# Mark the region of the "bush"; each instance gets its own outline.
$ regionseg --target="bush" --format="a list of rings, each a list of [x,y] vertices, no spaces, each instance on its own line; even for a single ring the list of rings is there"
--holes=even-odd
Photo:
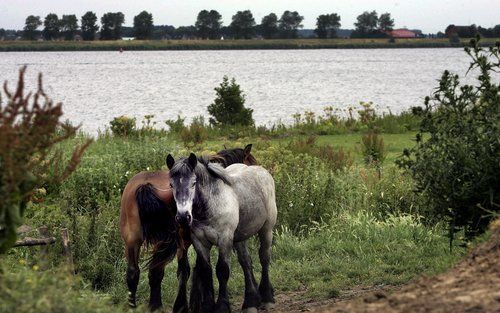
[[[211,116],[209,123],[215,126],[223,126],[234,125],[249,126],[254,125],[254,121],[252,117],[253,110],[244,107],[245,97],[234,78],[229,82],[228,76],[224,76],[223,81],[220,86],[215,88],[216,93],[216,97],[213,103],[208,106],[208,111]]]
[[[372,132],[362,135],[362,153],[364,157],[365,163],[368,165],[378,165],[382,164],[384,160],[386,155],[384,142],[382,137],[377,134],[378,133]]]
[[[165,122],[169,127],[169,132],[176,134],[180,134],[186,127],[184,124],[185,120],[185,118],[183,118],[179,115],[178,115],[176,120],[170,119],[166,120]]]
[[[404,157],[397,162],[411,172],[417,184],[418,190],[428,196],[432,203],[433,211],[437,216],[444,217],[449,221],[451,241],[455,232],[464,228],[467,239],[484,232],[494,213],[499,211],[500,205],[500,86],[492,81],[491,75],[500,70],[499,55],[500,43],[486,51],[479,47],[477,41],[472,40],[472,47],[465,49],[472,59],[470,68],[479,70],[478,83],[475,85],[461,85],[458,76],[445,71],[440,80],[438,89],[432,97],[426,99],[421,129],[416,138],[416,146],[410,150],[404,150]],[[428,139],[424,140],[424,134]]]
[[[198,144],[204,143],[203,142],[208,139],[208,132],[203,116],[195,117],[189,127],[183,129],[180,134],[181,139],[186,147],[191,143]]]
[[[125,116],[115,117],[110,123],[113,135],[118,136],[129,136],[135,132],[136,128],[136,119]]]

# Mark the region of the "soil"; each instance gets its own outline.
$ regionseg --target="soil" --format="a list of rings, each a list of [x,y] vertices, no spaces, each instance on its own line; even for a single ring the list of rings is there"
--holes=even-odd
[[[415,282],[401,287],[385,286],[362,287],[344,292],[336,299],[320,301],[312,301],[300,300],[301,292],[277,296],[277,305],[274,311],[290,313],[303,312],[328,313],[363,312],[385,312],[389,313],[400,312],[466,312],[470,313],[493,312],[500,312],[500,218],[491,225],[492,235],[488,241],[479,245],[461,262],[445,273],[431,277],[424,277]]]

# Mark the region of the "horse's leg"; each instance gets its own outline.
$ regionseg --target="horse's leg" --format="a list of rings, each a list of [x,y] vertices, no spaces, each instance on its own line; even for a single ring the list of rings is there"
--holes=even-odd
[[[161,284],[164,277],[164,269],[167,262],[164,255],[157,251],[162,249],[161,243],[160,246],[155,249],[156,251],[153,255],[149,267],[149,274],[148,274],[150,289],[150,296],[149,307],[152,312],[162,307],[161,290]]]
[[[211,246],[207,245],[208,246],[203,245],[196,237],[193,237],[193,244],[197,253],[196,265],[193,276],[193,284],[196,284],[196,286],[192,286],[200,291],[201,306],[199,309],[201,313],[213,313],[215,303],[214,300],[214,287],[212,274],[212,270],[210,262],[210,254]],[[199,313],[193,310],[192,313]]]
[[[187,249],[182,248],[182,255],[178,259],[178,263],[177,276],[179,284],[177,296],[175,302],[174,301],[173,313],[185,313],[189,312],[188,308],[187,297],[187,283],[189,278],[190,272],[190,267],[188,258]]]
[[[197,255],[196,262],[193,270],[192,279],[192,283],[189,302],[189,308],[190,312],[195,313],[199,313],[201,310],[201,306],[202,298],[201,291],[204,289],[201,285],[201,280],[199,275],[200,269],[203,267],[202,263],[203,261],[201,257]]]
[[[259,290],[263,304],[265,309],[271,309],[274,305],[275,302],[274,297],[274,292],[269,277],[269,265],[271,260],[272,246],[272,241],[273,237],[272,228],[264,226],[259,232],[260,246],[259,252],[259,256],[262,268],[262,274],[261,281],[259,286]]]
[[[215,311],[217,313],[227,313],[231,312],[229,300],[229,296],[227,286],[230,274],[230,259],[232,251],[233,236],[222,236],[223,239],[219,241],[218,245],[219,247],[219,252],[218,261],[216,267],[216,274],[218,279],[219,285],[219,289],[218,298]]]
[[[140,251],[141,243],[136,243],[133,245],[127,245],[125,251],[128,267],[127,265],[126,280],[128,288],[128,303],[130,307],[135,308],[136,306],[136,293],[139,280],[140,272],[138,262]]]
[[[257,308],[261,305],[261,299],[258,290],[258,286],[255,278],[253,272],[252,261],[247,248],[246,242],[242,241],[234,244],[238,256],[238,260],[243,270],[245,279],[245,294],[244,301],[242,307],[242,311],[245,313],[253,313],[257,312]]]

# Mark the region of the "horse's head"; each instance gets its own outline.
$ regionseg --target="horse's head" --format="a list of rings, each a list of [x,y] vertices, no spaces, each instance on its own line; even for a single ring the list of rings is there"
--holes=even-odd
[[[176,221],[182,226],[191,226],[193,218],[192,213],[192,209],[196,191],[196,183],[197,183],[195,171],[198,161],[195,154],[191,153],[188,158],[181,158],[176,161],[175,160],[170,153],[165,160],[170,171],[170,187],[172,189],[177,208]]]
[[[257,162],[253,155],[251,154],[252,144],[248,144],[244,149],[240,148],[225,149],[220,151],[214,156],[211,159],[211,161],[221,163],[225,167],[226,167],[232,164],[238,163],[242,163],[248,165],[257,165]]]

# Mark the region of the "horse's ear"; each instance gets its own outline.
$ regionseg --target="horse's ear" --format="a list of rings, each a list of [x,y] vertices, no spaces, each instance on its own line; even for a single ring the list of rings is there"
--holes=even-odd
[[[248,144],[244,149],[244,153],[246,157],[247,156],[250,154],[252,148],[252,144]]]
[[[188,163],[191,168],[194,169],[196,167],[197,163],[197,158],[195,154],[193,153],[191,153],[188,159]]]
[[[171,154],[168,154],[167,159],[166,157],[166,162],[167,166],[169,169],[170,171],[175,163],[175,160]]]

